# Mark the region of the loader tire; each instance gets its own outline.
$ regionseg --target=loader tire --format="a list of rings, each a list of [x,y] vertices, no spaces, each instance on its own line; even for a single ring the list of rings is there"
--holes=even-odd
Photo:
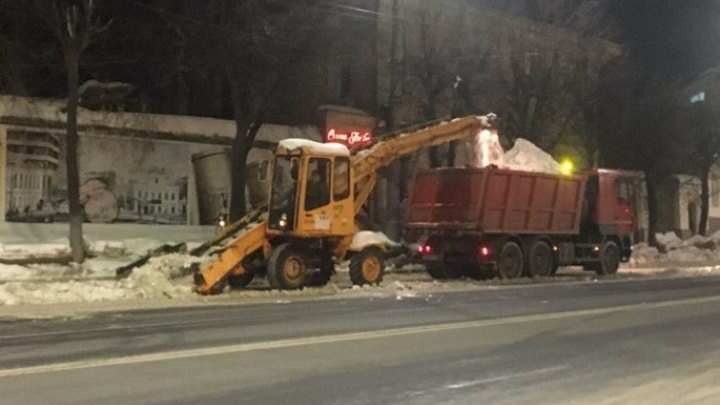
[[[524,256],[521,248],[515,241],[508,241],[503,244],[498,256],[497,271],[498,276],[503,279],[515,279],[521,277],[524,269]]]
[[[349,270],[351,280],[354,285],[362,286],[365,285],[380,285],[384,276],[385,266],[384,253],[380,248],[374,247],[368,247],[355,255],[350,259]]]
[[[229,286],[233,289],[241,289],[246,287],[254,279],[255,273],[247,270],[243,274],[239,275],[230,275],[227,280]]]
[[[301,289],[306,283],[307,270],[305,258],[303,254],[303,250],[298,248],[292,244],[287,243],[275,247],[271,253],[268,261],[267,274],[267,278],[270,285],[273,289],[286,290],[294,290]]]

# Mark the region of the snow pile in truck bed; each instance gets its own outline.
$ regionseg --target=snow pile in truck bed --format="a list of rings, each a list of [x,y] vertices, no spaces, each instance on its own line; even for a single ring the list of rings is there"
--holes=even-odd
[[[65,282],[32,282],[18,281],[0,284],[0,305],[42,304],[107,301],[112,300],[146,298],[179,298],[183,296],[192,297],[191,280],[182,273],[183,267],[194,259],[189,256],[180,254],[170,254],[151,259],[147,264],[134,270],[128,278],[120,281],[104,280],[71,281]]]
[[[521,138],[515,141],[515,146],[504,154],[504,167],[510,169],[524,171],[536,172],[552,174],[561,174],[560,164],[554,160],[552,156],[542,150],[531,142]]]

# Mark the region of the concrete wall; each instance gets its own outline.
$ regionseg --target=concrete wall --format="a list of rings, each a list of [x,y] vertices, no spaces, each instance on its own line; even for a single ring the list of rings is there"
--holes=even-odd
[[[215,228],[211,226],[186,226],[164,225],[160,226],[133,224],[84,224],[83,228],[84,236],[87,240],[93,241],[112,240],[122,240],[138,238],[144,238],[156,240],[163,242],[206,241],[215,236]],[[68,224],[37,224],[1,222],[0,227],[0,243],[50,243],[68,239]]]
[[[101,193],[89,192],[81,197],[92,199],[97,193],[101,203],[118,212],[109,216],[119,221],[189,224],[208,223],[221,212],[199,214],[198,193],[204,194],[208,188],[221,195],[224,188],[229,196],[230,186],[230,166],[207,168],[198,177],[191,156],[206,154],[222,154],[227,152],[235,132],[234,121],[189,117],[182,117],[146,114],[100,112],[81,110],[79,117],[80,125],[79,160],[82,182],[91,181],[102,186]],[[0,134],[4,134],[7,128],[28,131],[62,134],[65,117],[61,110],[62,104],[52,100],[0,96]],[[28,221],[43,220],[49,215],[59,222],[67,212],[65,154],[64,136],[60,136],[58,167],[53,176],[50,204],[40,212],[35,211],[35,201],[28,204],[30,215],[16,216],[14,221]],[[312,126],[298,127],[268,124],[263,126],[257,136],[257,142],[265,148],[253,148],[248,158],[251,164],[272,158],[275,143],[288,138],[302,138],[321,141],[319,130]],[[2,184],[7,176],[3,175],[0,181],[0,209],[4,215],[9,208],[4,196],[14,191]],[[166,195],[182,195],[177,203],[163,199]],[[3,172],[8,166],[1,164]],[[207,186],[198,182],[211,182]],[[143,195],[138,202],[138,192]],[[161,192],[162,200],[156,197]],[[93,199],[96,209],[99,204]],[[0,147],[6,144],[0,140]]]

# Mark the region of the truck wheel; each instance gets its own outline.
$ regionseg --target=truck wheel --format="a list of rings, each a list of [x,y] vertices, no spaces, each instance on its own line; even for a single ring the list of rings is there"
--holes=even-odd
[[[533,240],[529,246],[526,269],[527,275],[531,277],[548,277],[552,275],[555,269],[555,260],[552,248],[547,242],[540,240]]]
[[[272,252],[268,261],[267,276],[269,284],[273,289],[288,290],[295,290],[304,287],[306,276],[306,262],[302,250],[291,244],[283,244],[276,247]]]
[[[616,242],[609,240],[604,243],[600,252],[600,263],[593,263],[595,272],[601,276],[613,275],[617,273],[620,263],[620,249]]]
[[[444,269],[442,264],[436,264],[426,264],[426,267],[428,272],[431,276],[433,278],[438,280],[442,280],[447,279]]]
[[[230,275],[227,280],[229,286],[233,289],[240,289],[246,287],[253,279],[255,275],[254,272],[246,270],[242,275]]]
[[[376,247],[369,247],[358,253],[350,259],[349,270],[351,280],[354,285],[373,285],[381,283],[384,275],[385,266],[384,255],[382,250]]]
[[[500,277],[504,279],[514,279],[520,277],[522,274],[524,266],[524,259],[522,250],[518,244],[512,241],[508,241],[502,247],[498,259],[497,268],[497,272]]]

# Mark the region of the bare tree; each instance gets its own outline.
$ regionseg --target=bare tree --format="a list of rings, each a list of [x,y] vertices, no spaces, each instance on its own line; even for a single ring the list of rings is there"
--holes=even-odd
[[[213,0],[198,6],[195,14],[200,17],[187,21],[186,28],[189,32],[188,36],[196,39],[196,43],[190,44],[198,55],[202,55],[212,66],[214,73],[222,75],[229,87],[232,104],[232,111],[236,125],[236,132],[232,147],[232,181],[229,218],[236,221],[246,213],[246,162],[256,137],[264,121],[264,112],[271,96],[278,88],[281,78],[293,68],[293,63],[299,55],[307,52],[319,29],[319,23],[323,17],[315,1],[309,0],[291,2],[286,0],[251,1]]]
[[[84,213],[80,201],[80,184],[78,154],[78,118],[80,61],[83,53],[89,45],[93,37],[104,28],[94,18],[95,0],[36,0],[37,9],[44,15],[49,16],[48,20],[61,46],[67,75],[66,136],[66,147],[67,187],[69,207],[69,222],[70,228],[69,237],[73,262],[80,263],[84,260],[85,255],[82,226],[84,219]]]
[[[419,88],[422,101],[422,116],[427,121],[437,120],[442,114],[443,109],[447,110],[447,104],[453,99],[453,87],[456,77],[452,72],[451,58],[443,54],[443,47],[439,43],[442,31],[448,29],[440,22],[440,10],[431,4],[423,4],[418,5],[417,14],[419,37],[419,49],[417,54],[407,55],[406,60],[411,87],[412,83]],[[442,163],[440,148],[436,146],[430,148],[428,152],[431,167],[440,167]]]
[[[701,206],[698,230],[700,234],[707,235],[709,218],[711,192],[710,187],[712,169],[717,164],[720,153],[720,122],[717,116],[717,103],[711,99],[704,102],[694,104],[680,112],[679,117],[684,123],[688,130],[683,132],[683,136],[674,138],[672,142],[683,158],[683,163],[691,172],[700,178],[701,189],[700,198]]]

